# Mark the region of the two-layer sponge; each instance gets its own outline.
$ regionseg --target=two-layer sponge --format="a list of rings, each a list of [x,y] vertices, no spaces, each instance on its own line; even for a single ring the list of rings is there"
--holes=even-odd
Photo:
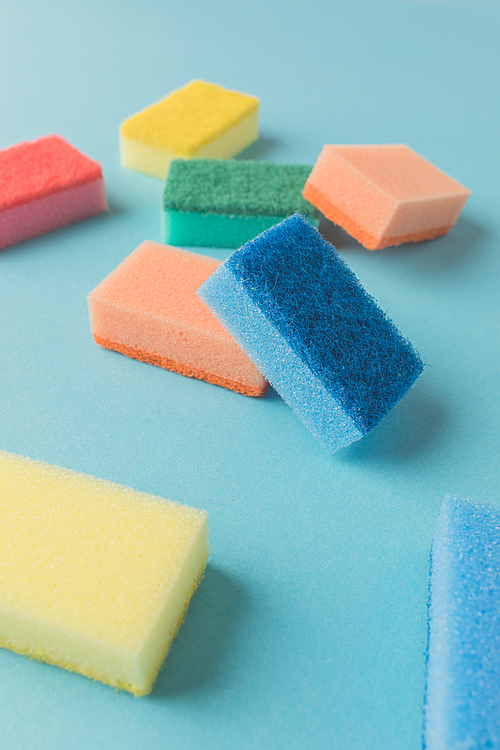
[[[448,495],[443,504],[432,539],[429,599],[429,634],[424,733],[424,747],[428,750],[467,750],[500,747],[500,508],[476,503],[464,498]]]
[[[167,178],[163,199],[163,226],[164,242],[184,246],[236,248],[297,211],[305,215],[313,225],[318,226],[318,211],[302,197],[302,190],[311,170],[310,166],[279,164],[245,160],[200,160],[176,160],[172,162]]]
[[[85,156],[59,136],[50,135],[31,142],[24,142],[0,151],[0,249],[106,211],[108,207],[101,167],[98,163]]]
[[[139,695],[150,693],[159,669],[183,619],[190,599],[203,574],[208,554],[207,520],[205,512],[88,476],[0,451],[0,645],[21,654],[56,665]]]
[[[235,338],[259,369],[315,435],[332,451],[359,439],[379,422],[405,393],[421,372],[423,365],[417,353],[367,293],[339,255],[311,224],[296,213],[238,250],[210,276],[197,293]]]
[[[435,238],[448,232],[456,221],[462,208],[470,194],[469,190],[408,147],[401,144],[383,145],[325,145],[304,188],[303,195],[330,220],[343,228],[369,250],[374,250],[409,242],[415,242]]]
[[[219,265],[220,261],[185,250],[145,241],[88,295],[88,301],[91,329],[96,343],[131,357],[252,396],[263,396],[268,384],[256,367],[196,295],[196,290]]]
[[[190,159],[209,158],[227,159],[233,157],[258,138],[258,99],[214,84],[195,80],[123,122],[120,129],[120,146],[122,166],[162,179],[166,177],[170,162],[176,158]]]

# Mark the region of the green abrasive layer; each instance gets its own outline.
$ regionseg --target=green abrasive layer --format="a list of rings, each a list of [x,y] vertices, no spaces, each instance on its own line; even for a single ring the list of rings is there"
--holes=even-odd
[[[174,160],[171,164],[166,183],[163,200],[163,235],[165,243],[173,245],[236,248],[298,211],[314,225],[318,226],[318,211],[303,198],[301,192],[311,170],[311,166],[276,164],[263,162],[236,160]]]

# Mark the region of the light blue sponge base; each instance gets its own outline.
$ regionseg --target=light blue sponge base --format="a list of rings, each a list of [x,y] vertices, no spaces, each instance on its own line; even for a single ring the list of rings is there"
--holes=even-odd
[[[223,263],[204,283],[197,293],[207,305],[271,384],[292,408],[313,434],[324,444],[328,451],[333,452],[358,440],[365,434],[358,429],[339,403],[331,396],[320,381],[295,353],[285,339],[251,299],[243,285]]]

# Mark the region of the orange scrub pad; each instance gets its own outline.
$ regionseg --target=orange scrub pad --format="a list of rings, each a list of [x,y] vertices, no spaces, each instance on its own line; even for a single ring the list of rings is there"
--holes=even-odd
[[[470,194],[469,190],[405,145],[325,145],[304,187],[303,196],[325,215],[328,219],[342,227],[368,249],[374,250],[409,242],[415,242],[435,238],[448,232],[456,221],[462,208]]]
[[[236,155],[258,138],[258,99],[214,84],[195,80],[123,122],[120,129],[120,149],[122,166],[162,179],[166,178],[170,163],[174,159],[208,158],[227,159]]]
[[[85,156],[59,136],[51,135],[32,142],[23,142],[0,152],[0,249],[106,211],[108,207],[101,167],[98,163]]]
[[[252,396],[262,396],[267,388],[267,382],[247,356],[197,296],[195,292],[220,264],[217,260],[202,255],[149,241],[145,241],[88,295],[88,300],[91,329],[96,343],[131,357]]]
[[[53,664],[138,695],[149,693],[170,645],[183,619],[191,597],[203,574],[208,554],[207,513],[109,482],[0,451],[0,645],[21,654]]]

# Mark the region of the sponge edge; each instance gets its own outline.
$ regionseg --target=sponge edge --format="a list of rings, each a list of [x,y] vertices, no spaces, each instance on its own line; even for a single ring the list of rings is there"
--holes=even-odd
[[[102,480],[0,451],[0,645],[20,653],[71,670],[138,695],[149,694],[162,662],[185,614],[191,596],[203,574],[208,554],[207,513]]]
[[[239,249],[206,280],[197,293],[233,336],[273,386],[330,452],[358,439],[375,427],[405,393],[422,371],[423,365],[417,353],[362,287],[332,246],[300,215],[295,214]]]
[[[82,154],[59,136],[53,135],[28,143],[22,143],[0,152],[0,249],[34,237],[106,211],[108,210],[105,188],[100,165]]]
[[[423,746],[429,750],[469,750],[473,748],[496,748],[500,746],[500,627],[498,614],[500,610],[500,507],[476,503],[466,498],[447,495],[444,500],[432,539],[429,597],[428,653]]]

